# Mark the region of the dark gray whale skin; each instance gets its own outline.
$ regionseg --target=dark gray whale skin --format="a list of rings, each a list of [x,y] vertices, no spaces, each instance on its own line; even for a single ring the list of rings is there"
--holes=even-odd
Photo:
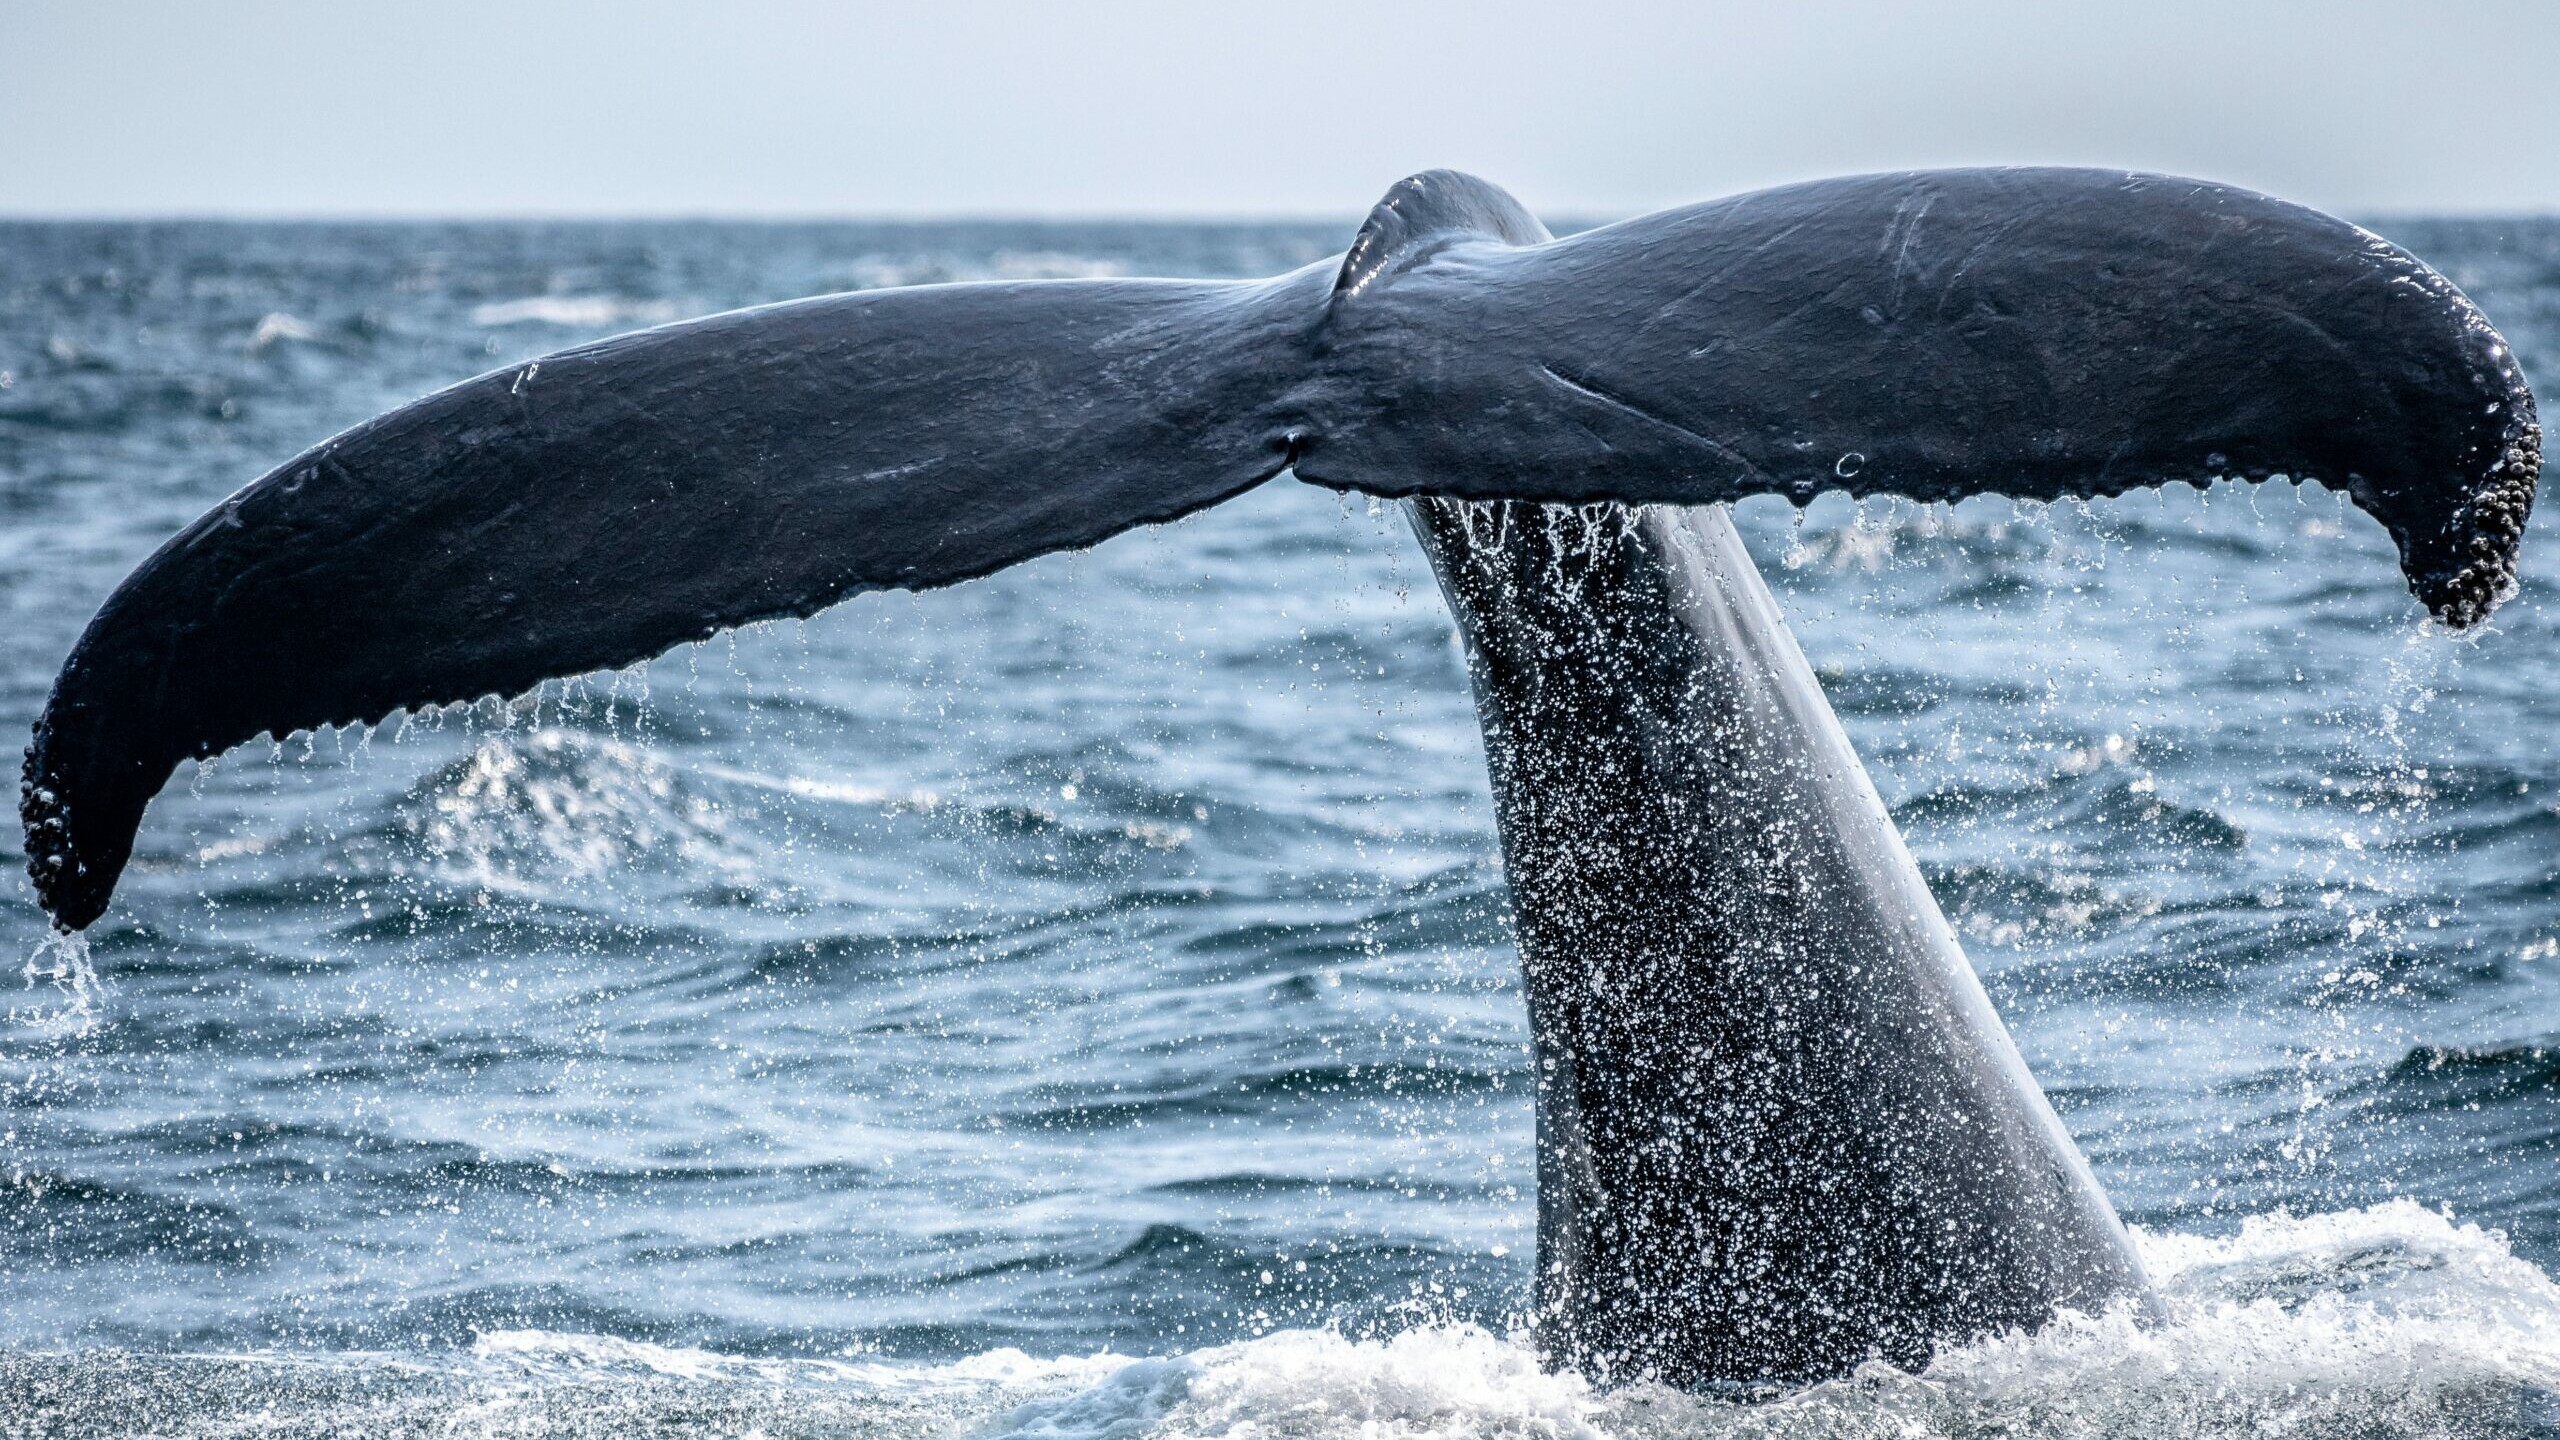
[[[525,690],[545,678],[633,663],[733,624],[816,611],[861,590],[939,586],[1202,508],[1279,474],[1416,501],[1413,516],[1468,645],[1514,897],[1540,1073],[1540,1338],[1548,1355],[1607,1377],[1752,1387],[1836,1376],[1871,1355],[1917,1365],[1938,1345],[2147,1295],[2122,1229],[2009,1042],[1719,507],[1752,494],[2101,495],[2173,479],[2315,477],[2340,488],[2394,537],[2412,593],[2447,625],[2474,625],[2507,593],[2540,459],[2532,399],[2505,345],[2452,285],[2388,243],[2316,212],[2201,182],[2088,170],[1986,170],[1852,177],[1669,211],[1556,241],[1499,189],[1439,171],[1391,189],[1343,259],[1263,282],[1046,282],[891,290],[792,302],[614,338],[470,380],[327,441],[235,495],[165,545],[109,596],[66,662],[28,750],[21,806],[36,893],[65,929],[103,914],[146,806],[178,762],[256,737]]]
[[[1465,638],[1491,775],[1529,1007],[1537,1091],[1539,1231],[1535,1333],[1545,1358],[1602,1377],[1750,1389],[1834,1377],[1875,1355],[1916,1371],[1938,1345],[2046,1322],[2059,1310],[2152,1304],[2142,1270],[2116,1215],[2013,1046],[1721,507],[1559,507],[1418,500],[1411,512]]]

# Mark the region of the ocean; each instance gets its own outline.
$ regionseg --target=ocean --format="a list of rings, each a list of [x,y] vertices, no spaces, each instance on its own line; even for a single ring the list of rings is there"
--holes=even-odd
[[[522,698],[244,749],[172,780],[84,957],[46,939],[13,824],[1,831],[0,1160],[0,1436],[2496,1436],[2560,1430],[2560,558],[2547,508],[2526,539],[2523,592],[2476,638],[2423,625],[2378,526],[2319,489],[2176,489],[2085,506],[1745,503],[1753,550],[2026,1057],[2138,1237],[2171,1319],[2076,1318],[1752,1406],[1540,1374],[1524,1337],[1535,1207],[1527,1038],[1480,741],[1449,619],[1399,512],[1283,479],[1194,518],[936,593],[875,595]],[[0,730],[23,736],[78,630],[122,574],[213,501],[324,435],[467,375],[625,328],[818,291],[984,277],[1270,274],[1338,251],[1344,224],[0,224]],[[2467,289],[2546,384],[2560,379],[2560,221],[2379,221]]]

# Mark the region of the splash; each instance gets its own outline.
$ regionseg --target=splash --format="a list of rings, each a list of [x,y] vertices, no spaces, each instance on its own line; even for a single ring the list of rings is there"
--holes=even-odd
[[[1916,1375],[1874,1362],[1851,1377],[1757,1406],[1644,1388],[1598,1393],[1574,1376],[1541,1372],[1523,1338],[1455,1324],[1411,1330],[1383,1342],[1291,1331],[1145,1366],[1070,1398],[1017,1410],[1009,1435],[1355,1437],[1391,1440],[1535,1437],[1539,1440],[1667,1440],[1671,1437],[2171,1437],[2225,1435],[2487,1437],[2545,1431],[2560,1378],[2560,1285],[2510,1251],[2503,1237],[2400,1201],[2364,1210],[2299,1218],[2280,1213],[2249,1220],[2235,1236],[2143,1236],[2142,1247],[2172,1312],[2166,1324],[2144,1325],[2128,1313],[2067,1317],[2033,1335],[2014,1333],[1945,1353]]]
[[[2230,1435],[2452,1440],[2547,1434],[2560,1404],[2560,1287],[2494,1233],[2402,1201],[2344,1213],[2257,1216],[2231,1234],[2140,1237],[2171,1313],[2164,1324],[2083,1315],[1943,1353],[1918,1374],[1874,1362],[1852,1376],[1756,1406],[1644,1387],[1609,1392],[1540,1368],[1526,1336],[1444,1321],[1369,1340],[1327,1330],[1289,1330],[1173,1355],[1034,1357],[1006,1348],[936,1364],[875,1358],[772,1359],[560,1331],[485,1332],[468,1350],[435,1354],[142,1355],[94,1352],[0,1355],[0,1433],[217,1435],[456,1434],[535,1437],[960,1436],[1055,1440],[1320,1440],[1613,1440],[2046,1437],[2098,1440]]]
[[[98,1010],[103,991],[90,955],[86,933],[49,928],[23,962],[22,973],[27,990],[50,987],[55,1002],[10,1011],[10,1020],[40,1035],[56,1038],[79,1038],[92,1033],[98,1022]]]
[[[709,798],[687,791],[673,767],[643,747],[555,728],[491,737],[454,765],[424,781],[404,802],[400,826],[420,853],[455,880],[509,891],[549,883],[593,883],[643,860],[718,874],[743,884],[752,876],[719,811]]]

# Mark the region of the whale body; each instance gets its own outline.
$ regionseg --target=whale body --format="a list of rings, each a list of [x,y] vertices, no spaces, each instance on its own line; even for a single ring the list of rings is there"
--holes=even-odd
[[[2154,1304],[2118,1218],[2016,1052],[1734,531],[1725,506],[1752,494],[2085,497],[2174,480],[2314,478],[2342,491],[2394,538],[2411,593],[2447,626],[2475,625],[2507,594],[2540,463],[2533,401],[2509,348],[2453,285],[2386,241],[2310,210],[2204,182],[2094,170],[1967,170],[1856,177],[1710,202],[1554,240],[1512,197],[1472,177],[1427,171],[1392,188],[1342,257],[1264,282],[1050,281],[864,292],[747,310],[606,340],[472,379],[317,445],[175,536],[110,595],[66,661],[28,751],[21,808],[36,893],[66,929],[103,914],[149,802],[178,762],[272,734],[522,691],[547,678],[632,663],[733,624],[814,612],[862,590],[942,586],[1213,504],[1280,474],[1406,501],[1468,651],[1525,971],[1538,1085],[1537,1338],[1548,1358],[1602,1377],[1752,1389],[1811,1381],[2078,1310]]]

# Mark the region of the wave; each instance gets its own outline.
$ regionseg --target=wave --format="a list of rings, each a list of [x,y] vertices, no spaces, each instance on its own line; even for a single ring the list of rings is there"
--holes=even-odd
[[[1384,1334],[1291,1328],[1177,1354],[1034,1357],[1010,1348],[934,1363],[855,1353],[819,1358],[761,1358],[591,1334],[519,1329],[491,1331],[457,1351],[199,1354],[86,1351],[0,1355],[0,1431],[58,1436],[432,1434],[545,1437],[970,1435],[1045,1440],[1136,1440],[1140,1437],[1361,1437],[1365,1440],[1636,1440],[1640,1437],[2132,1437],[2221,1435],[2415,1437],[2547,1436],[2560,1418],[2560,1288],[2493,1233],[2404,1201],[2316,1216],[2256,1216],[2230,1234],[2138,1236],[2170,1311],[2166,1323],[2144,1324],[2127,1313],[2080,1317],[1942,1352],[1918,1374],[1873,1361],[1851,1376],[1759,1405],[1644,1386],[1610,1392],[1541,1368],[1525,1335],[1413,1314]]]
[[[174,1264],[235,1265],[254,1263],[266,1250],[247,1217],[232,1208],[187,1198],[162,1196],[136,1187],[52,1173],[14,1170],[0,1173],[0,1241],[22,1258],[16,1263],[64,1266],[98,1258],[146,1255]]]
[[[1091,1088],[1042,1084],[1031,1093],[1047,1102],[1002,1115],[1007,1126],[1054,1131],[1105,1131],[1180,1120],[1267,1115],[1279,1107],[1458,1097],[1510,1090],[1526,1094],[1530,1078],[1524,1055],[1516,1069],[1439,1062],[1436,1056],[1426,1063],[1381,1060],[1294,1064],[1271,1069],[1231,1066],[1216,1073],[1171,1077],[1098,1092]]]

